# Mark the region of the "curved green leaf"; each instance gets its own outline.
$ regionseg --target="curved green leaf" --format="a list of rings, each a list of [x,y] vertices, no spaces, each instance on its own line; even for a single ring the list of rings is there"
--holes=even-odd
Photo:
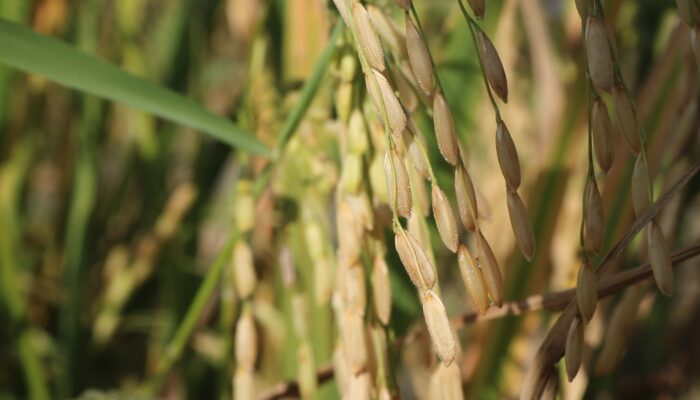
[[[269,150],[249,132],[235,125],[224,117],[211,113],[194,101],[156,84],[130,74],[109,63],[84,53],[65,43],[36,33],[24,26],[0,18],[0,63],[21,70],[39,75],[63,85],[83,92],[114,101],[121,102],[171,121],[200,130],[225,143],[256,154],[268,154]]]

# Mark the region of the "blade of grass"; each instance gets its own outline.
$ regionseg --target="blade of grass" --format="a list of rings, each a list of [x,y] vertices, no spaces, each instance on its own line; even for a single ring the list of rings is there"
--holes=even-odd
[[[195,128],[225,143],[243,150],[262,155],[268,155],[268,149],[249,132],[237,126],[227,119],[210,112],[194,101],[156,84],[127,73],[111,64],[82,52],[65,43],[36,33],[24,26],[0,18],[0,63],[21,70],[39,75],[73,89],[114,101],[121,102],[171,121]]]

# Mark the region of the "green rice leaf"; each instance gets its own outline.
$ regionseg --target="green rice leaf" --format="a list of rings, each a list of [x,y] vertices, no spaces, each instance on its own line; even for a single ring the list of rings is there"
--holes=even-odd
[[[237,126],[227,119],[208,111],[196,102],[161,86],[130,74],[109,63],[82,52],[63,42],[36,33],[24,26],[0,18],[0,63],[30,73],[37,74],[67,87],[110,100],[123,103],[158,116],[170,121],[191,127],[208,134],[214,138],[232,146],[253,153],[266,155],[270,152],[263,144],[256,140],[250,132]]]

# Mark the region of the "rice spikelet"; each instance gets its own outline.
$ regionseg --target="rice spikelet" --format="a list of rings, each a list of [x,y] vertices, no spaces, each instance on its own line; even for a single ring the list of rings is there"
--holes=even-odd
[[[240,317],[237,323],[236,329],[235,346],[235,351],[236,361],[238,365],[251,371],[254,369],[257,356],[258,345],[255,325],[251,311],[246,309]]]
[[[426,324],[435,349],[438,356],[445,366],[450,366],[456,355],[456,348],[455,339],[443,304],[437,295],[431,290],[423,293],[421,297]]]
[[[672,296],[674,287],[673,276],[673,271],[671,262],[669,246],[663,233],[658,223],[654,219],[647,228],[648,237],[649,261],[651,265],[653,276],[660,291],[667,296]]]
[[[481,231],[477,231],[476,242],[477,240],[477,255],[486,287],[493,302],[497,307],[501,307],[503,302],[504,289],[503,284],[502,277],[498,263],[494,254],[491,248]]]
[[[429,96],[433,93],[435,86],[434,73],[430,53],[424,40],[421,36],[411,18],[405,18],[406,45],[409,61],[412,69],[420,88],[425,95]]]
[[[451,111],[442,93],[439,90],[435,95],[433,101],[433,109],[434,127],[437,141],[440,152],[447,162],[456,167],[458,160],[458,150],[457,139],[455,131],[455,126]]]
[[[597,16],[589,16],[586,21],[585,44],[586,54],[590,78],[596,88],[610,93],[613,83],[613,62],[609,44],[605,27],[602,21]]]
[[[381,323],[386,326],[390,320],[392,303],[391,284],[388,269],[384,257],[379,254],[377,254],[374,258],[372,273],[373,305],[378,318]]]
[[[391,150],[387,155],[385,159],[385,170],[390,204],[391,208],[396,207],[398,215],[407,218],[411,216],[412,202],[411,191],[409,178],[403,160],[395,150]],[[396,182],[393,181],[396,177]]]
[[[455,192],[460,219],[465,228],[473,232],[476,229],[478,212],[476,196],[472,182],[468,172],[461,164],[455,169]]]
[[[507,190],[507,202],[511,226],[513,230],[516,240],[521,251],[524,256],[528,261],[532,261],[535,249],[535,242],[533,230],[528,214],[527,210],[522,200],[516,191],[509,188]]]
[[[605,235],[605,227],[604,214],[601,195],[594,180],[590,180],[586,188],[585,196],[584,225],[584,244],[585,250],[591,253],[596,254],[601,250]]]
[[[370,67],[381,72],[385,70],[385,65],[383,51],[378,37],[373,27],[368,13],[363,5],[356,1],[352,4],[352,15],[355,27],[355,31],[357,35],[358,44],[362,50],[366,60]]]
[[[585,322],[590,321],[596,310],[598,290],[597,285],[597,280],[595,272],[588,262],[584,262],[579,269],[577,278],[576,295],[579,311]]]
[[[343,342],[344,354],[349,370],[353,375],[361,372],[366,368],[367,362],[367,347],[365,335],[364,323],[361,315],[355,312],[349,310],[343,313],[342,326],[340,332]]]
[[[649,176],[648,165],[643,154],[639,154],[636,159],[631,180],[631,194],[634,212],[637,217],[639,217],[647,211],[651,204],[651,190],[649,184],[650,180]]]
[[[433,183],[432,188],[432,205],[434,217],[440,236],[443,242],[448,249],[456,253],[459,239],[457,223],[456,219],[448,198],[439,186]]]
[[[594,148],[596,159],[602,171],[607,174],[614,160],[612,129],[612,125],[606,105],[599,99],[593,101],[592,110],[592,124],[591,128],[592,132]]]
[[[639,129],[637,123],[637,118],[635,109],[629,94],[620,86],[615,86],[612,93],[619,126],[627,145],[634,154],[639,154],[641,150],[641,145],[639,133]]]
[[[382,99],[388,122],[391,131],[395,138],[399,138],[406,126],[406,117],[402,107],[391,86],[384,75],[380,72],[376,70],[373,70],[374,76],[376,80],[380,95]],[[377,111],[382,114],[381,104],[380,107]]]
[[[574,318],[569,328],[565,344],[565,358],[566,370],[569,383],[573,380],[581,366],[584,341],[584,334],[583,329],[584,327],[579,317]]]
[[[498,162],[507,185],[514,190],[518,189],[521,183],[521,172],[517,150],[507,127],[504,122],[499,122],[496,133],[496,146]]]
[[[491,41],[485,33],[481,29],[478,32],[478,40],[479,46],[478,50],[483,63],[484,72],[492,89],[503,102],[508,103],[508,88],[506,75],[500,58],[496,49]]]
[[[243,241],[238,241],[234,247],[232,260],[234,264],[236,291],[243,300],[251,296],[257,284],[257,279],[254,268],[253,259],[253,254],[247,242]]]
[[[460,244],[458,251],[458,262],[462,279],[471,299],[475,309],[479,314],[484,315],[488,308],[488,293],[484,281],[481,270],[478,266],[475,260],[465,245]]]
[[[402,230],[396,233],[395,238],[395,246],[400,259],[414,285],[423,292],[434,287],[436,279],[433,266],[424,250],[420,244],[411,233]]]

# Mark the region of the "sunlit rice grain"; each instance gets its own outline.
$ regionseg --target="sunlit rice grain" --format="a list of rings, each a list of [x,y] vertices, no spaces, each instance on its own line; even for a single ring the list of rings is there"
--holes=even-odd
[[[456,348],[455,339],[450,326],[446,311],[442,302],[433,291],[426,291],[421,296],[424,316],[429,333],[438,356],[445,366],[450,366],[456,355]]]
[[[432,188],[432,204],[433,212],[438,231],[443,242],[448,249],[453,252],[457,252],[458,241],[459,239],[457,221],[448,198],[439,186],[433,183]]]
[[[405,28],[406,36],[406,45],[409,61],[420,88],[426,96],[430,96],[435,88],[434,75],[430,53],[424,40],[421,36],[411,18],[406,18]]]
[[[458,159],[458,150],[457,139],[455,131],[455,126],[451,111],[442,93],[438,91],[434,96],[433,107],[434,128],[439,149],[446,161],[453,165],[457,165]]]
[[[373,27],[368,13],[364,6],[358,2],[354,2],[352,6],[352,15],[355,27],[355,31],[357,35],[358,44],[362,50],[366,60],[370,67],[381,72],[385,69],[384,57],[380,41]]]
[[[503,300],[504,290],[501,272],[495,256],[489,244],[481,232],[482,231],[477,231],[476,237],[477,245],[477,254],[478,260],[482,273],[486,287],[493,302],[497,307],[501,307]]]
[[[460,244],[458,251],[458,262],[462,279],[471,299],[475,309],[481,315],[485,314],[488,308],[488,294],[481,271],[475,260],[465,245]]]

